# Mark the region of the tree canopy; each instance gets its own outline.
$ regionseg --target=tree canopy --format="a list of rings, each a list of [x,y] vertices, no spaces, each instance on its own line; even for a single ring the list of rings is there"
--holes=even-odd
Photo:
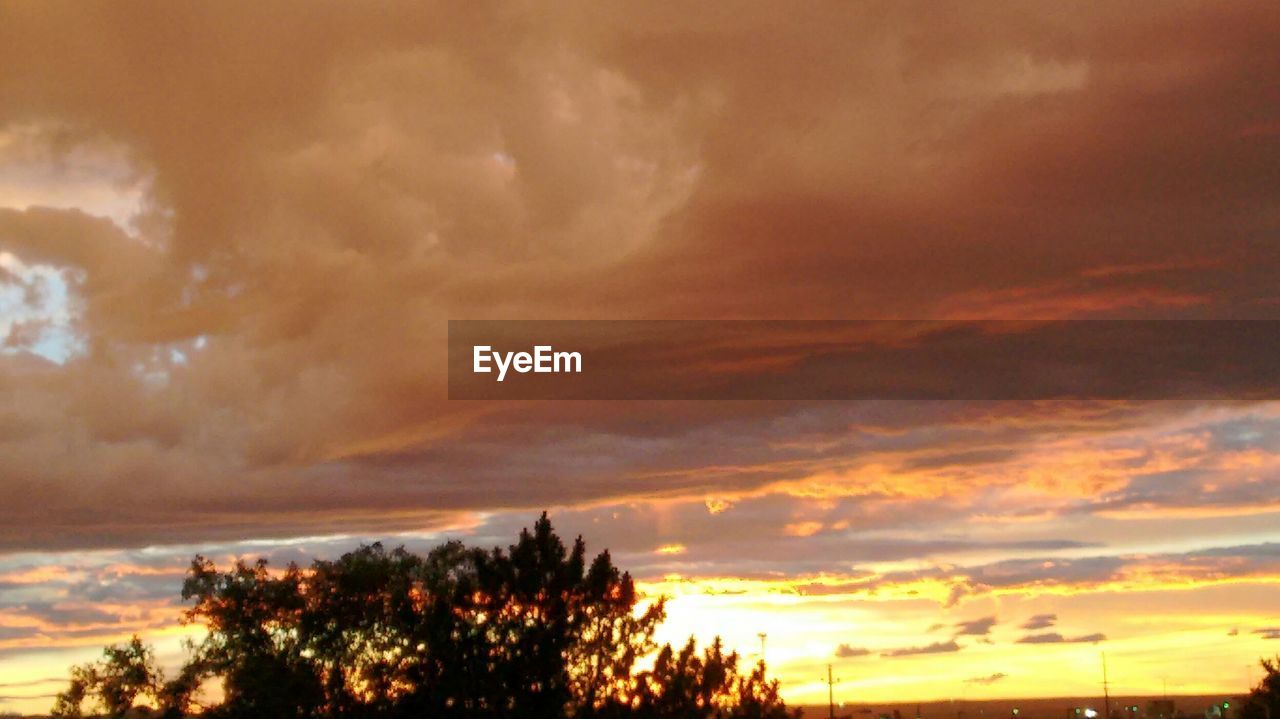
[[[1240,719],[1280,719],[1280,655],[1272,659],[1261,658],[1260,663],[1264,671],[1262,678],[1258,683],[1244,699],[1239,710]]]
[[[384,719],[403,717],[506,717],[776,719],[791,716],[762,663],[748,667],[717,640],[700,651],[692,638],[683,647],[657,646],[653,634],[665,615],[664,601],[641,602],[631,577],[614,565],[607,550],[588,561],[582,538],[566,547],[545,514],[509,548],[477,549],[450,541],[423,555],[375,544],[363,546],[335,560],[273,570],[265,560],[239,561],[224,571],[200,555],[193,560],[182,588],[187,620],[208,630],[173,680],[166,680],[151,651],[136,638],[125,647],[107,647],[102,661],[73,668],[69,689],[58,696],[53,712],[57,717],[81,717],[87,702],[111,716],[122,717],[136,704],[150,705],[170,718],[199,713],[215,718]]]

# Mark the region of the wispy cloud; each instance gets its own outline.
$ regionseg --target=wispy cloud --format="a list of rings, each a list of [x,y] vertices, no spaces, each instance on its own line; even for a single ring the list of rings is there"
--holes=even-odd
[[[1057,621],[1057,614],[1038,614],[1033,616],[1021,625],[1021,628],[1025,630],[1039,630],[1048,628],[1054,626]]]
[[[962,636],[986,636],[990,634],[992,629],[997,624],[997,619],[994,615],[978,619],[959,623],[955,625],[955,634],[957,637]]]
[[[931,654],[947,653],[960,651],[962,647],[954,640],[944,642],[936,642],[926,645],[906,647],[887,650],[881,653],[881,657],[900,657]]]
[[[1103,633],[1095,633],[1068,637],[1056,632],[1047,633],[1028,635],[1017,640],[1017,643],[1024,644],[1044,644],[1067,643],[1095,643],[1107,640]]]

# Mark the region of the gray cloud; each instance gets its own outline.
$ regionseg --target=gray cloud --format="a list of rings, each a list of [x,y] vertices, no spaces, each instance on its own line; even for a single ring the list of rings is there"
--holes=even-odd
[[[25,626],[13,627],[6,626],[0,628],[0,641],[15,639],[25,639],[37,636],[39,632],[38,628]]]
[[[1065,637],[1061,634],[1056,632],[1028,635],[1017,640],[1017,643],[1024,644],[1072,643],[1095,643],[1106,640],[1105,634],[1099,633],[1094,633],[1085,635],[1070,637]]]
[[[1036,630],[1045,629],[1054,626],[1057,621],[1057,615],[1051,613],[1034,615],[1021,625],[1021,628],[1027,630]]]
[[[868,410],[902,416],[900,436],[854,421],[866,410],[786,407],[460,406],[443,398],[442,352],[446,317],[1250,317],[1274,315],[1275,252],[1268,252],[1280,150],[1270,129],[1276,102],[1257,93],[1257,78],[1280,75],[1274,14],[1250,5],[1151,5],[1138,21],[1114,7],[963,13],[921,24],[918,8],[833,7],[798,20],[765,3],[742,8],[727,25],[714,9],[581,7],[577,24],[528,9],[284,5],[212,14],[173,3],[131,9],[104,24],[100,9],[52,1],[36,12],[5,8],[0,38],[0,127],[24,144],[0,163],[25,168],[43,154],[118,156],[120,177],[145,179],[146,201],[131,233],[80,212],[42,207],[0,209],[0,250],[67,271],[76,309],[68,327],[85,349],[63,366],[26,353],[0,355],[1,551],[102,547],[462,527],[471,513],[744,492],[816,475],[853,478],[860,467],[947,474],[952,499],[1001,499],[988,471],[1004,467],[1007,484],[1043,435],[1089,437],[1162,410],[1121,407],[1027,423],[1025,409],[941,407]],[[1110,481],[1096,492],[1040,492],[1044,500],[987,504],[1005,515],[1175,508],[1226,511],[1276,500],[1274,490],[1192,456],[1187,474],[1140,482]],[[1209,453],[1275,444],[1224,430]],[[188,45],[157,43],[149,23],[192,29]],[[270,33],[282,17],[307,16],[285,49]],[[892,490],[861,479],[868,502]],[[189,46],[219,47],[217,57],[191,55]]]
[[[991,630],[997,623],[997,619],[994,615],[982,618],[959,623],[955,625],[955,636],[986,636],[990,634]]]
[[[944,642],[936,642],[926,645],[892,649],[882,652],[880,656],[889,658],[929,654],[947,653],[960,651],[962,647],[954,640]]]

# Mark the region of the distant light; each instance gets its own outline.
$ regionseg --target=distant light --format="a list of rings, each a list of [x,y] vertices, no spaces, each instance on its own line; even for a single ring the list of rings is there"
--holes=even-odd
[[[1084,710],[1085,717],[1092,719],[1097,716],[1098,713],[1094,710],[1090,708]]]

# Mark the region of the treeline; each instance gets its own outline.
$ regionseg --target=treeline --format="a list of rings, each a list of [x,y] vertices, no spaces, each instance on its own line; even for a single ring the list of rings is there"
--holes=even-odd
[[[136,705],[155,706],[163,716],[178,717],[201,713],[212,718],[349,719],[520,717],[780,719],[793,716],[779,696],[777,682],[767,679],[763,662],[749,667],[717,641],[699,651],[692,638],[683,647],[657,646],[653,634],[666,613],[660,599],[641,610],[632,578],[614,565],[607,550],[588,562],[582,538],[566,548],[544,513],[531,532],[526,529],[508,549],[481,550],[450,541],[423,555],[373,544],[336,559],[272,572],[264,559],[221,571],[202,556],[193,560],[181,594],[191,605],[184,618],[208,629],[176,676],[166,680],[149,648],[135,638],[129,645],[107,648],[101,661],[73,668],[70,687],[58,697],[52,712],[58,717],[79,717],[90,711],[121,717]],[[638,669],[656,651],[651,669]]]

